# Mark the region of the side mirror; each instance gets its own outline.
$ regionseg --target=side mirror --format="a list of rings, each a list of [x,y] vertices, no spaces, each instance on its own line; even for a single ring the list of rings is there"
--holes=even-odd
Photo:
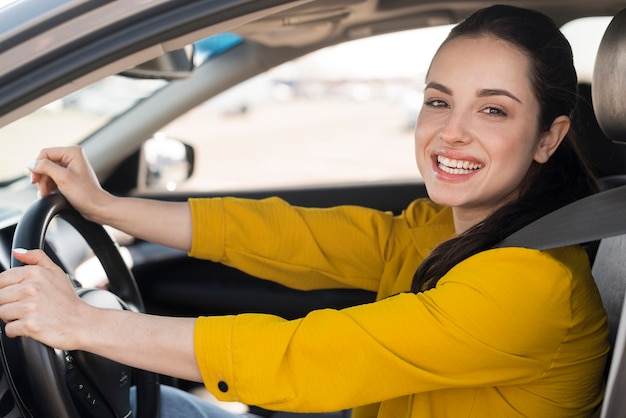
[[[138,188],[147,191],[174,191],[183,183],[191,177],[194,169],[195,155],[194,150],[190,145],[186,144],[179,140],[168,137],[161,133],[158,133],[143,144],[140,158],[139,171]]]

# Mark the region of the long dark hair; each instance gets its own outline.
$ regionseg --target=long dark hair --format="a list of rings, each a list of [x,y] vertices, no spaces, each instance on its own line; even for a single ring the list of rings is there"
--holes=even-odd
[[[436,283],[454,266],[470,256],[489,249],[512,233],[547,213],[598,190],[597,182],[579,152],[575,136],[577,94],[577,80],[570,44],[550,18],[538,12],[511,6],[498,5],[479,10],[454,27],[444,43],[459,37],[489,36],[509,42],[529,57],[531,70],[529,76],[540,106],[539,125],[541,131],[547,131],[557,116],[566,115],[572,119],[572,127],[550,159],[544,164],[533,162],[520,186],[518,199],[499,208],[482,221],[456,237],[441,244],[421,263],[414,276],[411,291],[416,293],[435,287]]]

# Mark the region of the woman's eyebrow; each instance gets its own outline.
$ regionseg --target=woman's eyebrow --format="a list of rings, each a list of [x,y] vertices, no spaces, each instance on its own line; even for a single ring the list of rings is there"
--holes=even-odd
[[[452,95],[452,90],[445,86],[439,83],[433,82],[429,82],[426,86],[424,90],[430,89],[430,88],[438,90],[445,94]]]
[[[482,89],[477,92],[477,97],[502,96],[506,96],[522,104],[522,101],[517,97],[509,91],[505,89]],[[435,82],[431,82],[426,85],[425,90],[430,89],[434,89],[440,91],[445,94],[452,95],[452,90],[449,88],[439,83]]]
[[[506,96],[520,103],[521,104],[522,103],[520,99],[507,90],[503,89],[480,89],[476,97],[502,96]]]

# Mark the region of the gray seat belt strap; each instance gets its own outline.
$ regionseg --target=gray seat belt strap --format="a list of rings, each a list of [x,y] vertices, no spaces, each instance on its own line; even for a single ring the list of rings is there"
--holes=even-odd
[[[624,219],[626,206],[626,186],[621,186],[603,191],[579,200],[554,211],[542,217],[507,237],[494,248],[509,247],[519,247],[532,248],[541,250],[594,241],[626,233],[626,220]]]

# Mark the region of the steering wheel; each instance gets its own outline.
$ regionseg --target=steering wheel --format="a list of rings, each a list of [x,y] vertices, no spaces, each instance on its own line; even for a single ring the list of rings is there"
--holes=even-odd
[[[0,341],[4,374],[0,380],[0,394],[5,394],[9,388],[14,396],[14,407],[6,417],[63,417],[123,418],[132,417],[129,400],[131,380],[137,385],[137,414],[139,418],[156,418],[159,411],[159,380],[156,374],[131,368],[96,355],[80,351],[65,351],[52,348],[26,337],[8,338],[4,332],[4,323],[0,322],[2,336]],[[102,226],[89,221],[82,217],[61,194],[54,194],[38,200],[29,207],[18,224],[13,239],[12,248],[44,249],[46,231],[52,219],[57,216],[66,221],[82,235],[101,263],[109,280],[110,290],[80,288],[78,284],[74,283],[78,295],[88,303],[100,307],[144,312],[144,306],[134,277],[122,258],[119,248]],[[11,267],[23,265],[18,260],[11,258]]]

